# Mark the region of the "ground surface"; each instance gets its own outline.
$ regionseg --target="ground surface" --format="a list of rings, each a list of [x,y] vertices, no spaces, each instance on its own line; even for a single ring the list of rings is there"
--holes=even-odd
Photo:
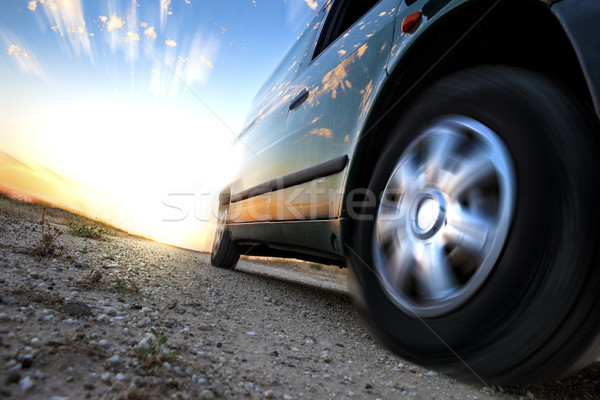
[[[67,224],[72,216],[55,208],[47,211],[46,221],[63,232],[50,247],[56,254],[38,256],[43,231],[40,225],[42,208],[0,199],[0,398],[70,399],[97,398],[139,399],[154,398],[208,399],[221,398],[327,399],[334,398],[397,399],[402,398],[442,399],[531,398],[595,398],[600,392],[600,367],[598,362],[572,378],[546,385],[526,387],[488,388],[483,383],[467,384],[407,362],[384,350],[367,335],[346,288],[346,272],[336,268],[305,264],[243,260],[234,272],[210,268],[208,255],[171,247],[117,232],[97,240],[73,236]],[[151,331],[167,338],[167,343],[158,342]]]

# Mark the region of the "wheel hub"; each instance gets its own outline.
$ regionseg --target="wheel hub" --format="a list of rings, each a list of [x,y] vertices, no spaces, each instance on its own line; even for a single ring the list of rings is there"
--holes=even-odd
[[[430,238],[439,232],[444,223],[446,214],[446,203],[442,193],[434,189],[430,189],[418,195],[413,203],[411,218],[411,226],[413,234],[419,239],[426,240]]]

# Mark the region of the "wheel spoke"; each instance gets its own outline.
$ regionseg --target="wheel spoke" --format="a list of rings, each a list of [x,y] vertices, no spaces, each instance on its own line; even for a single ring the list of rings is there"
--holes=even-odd
[[[398,169],[391,179],[388,188],[393,188],[400,189],[403,199],[411,198],[415,195],[419,188],[421,178],[420,175],[419,167],[416,162],[414,157],[408,157],[399,167]]]
[[[419,289],[423,297],[428,300],[437,299],[441,299],[448,296],[458,285],[443,247],[434,241],[420,247],[417,257],[418,272],[417,279]]]
[[[405,223],[405,218],[403,215],[396,213],[382,214],[380,213],[378,217],[376,228],[378,237],[381,243],[385,243],[389,242],[392,238],[400,238],[404,230]]]
[[[403,242],[393,250],[395,251],[389,260],[389,276],[391,284],[400,289],[404,288],[409,281],[409,278],[414,271],[415,261],[412,248],[409,242]]]
[[[447,217],[447,224],[444,229],[443,236],[449,245],[462,248],[475,255],[482,256],[486,253],[486,248],[490,245],[489,239],[494,236],[496,229],[496,224],[493,217],[481,213],[477,214],[465,209],[459,205],[456,205],[449,210]]]
[[[456,199],[468,190],[474,187],[485,178],[491,176],[495,173],[495,167],[488,155],[477,150],[469,156],[462,159],[455,172],[446,174],[443,181],[440,184],[441,188],[450,196]]]
[[[460,136],[450,131],[441,131],[432,137],[429,141],[428,148],[426,156],[425,169],[428,182],[436,183],[439,179],[442,171],[446,170],[447,161],[455,152],[456,147],[462,139]]]

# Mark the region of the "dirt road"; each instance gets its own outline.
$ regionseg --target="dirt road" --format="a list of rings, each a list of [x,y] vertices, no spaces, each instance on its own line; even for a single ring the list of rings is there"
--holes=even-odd
[[[428,399],[543,398],[594,398],[600,391],[600,367],[598,363],[572,378],[544,386],[489,388],[482,383],[466,384],[398,358],[376,344],[364,329],[346,287],[345,270],[308,264],[242,260],[235,272],[211,268],[206,254],[174,248],[121,233],[100,230],[100,240],[74,236],[85,233],[86,222],[58,210],[48,210],[44,229],[40,224],[41,206],[22,205],[1,197],[0,208],[0,398],[64,399],[103,398],[132,399],[158,398],[189,399],[233,398],[314,399],[343,398],[387,399],[410,398]],[[53,254],[43,255],[42,234],[50,232],[53,226],[63,232],[50,245]]]

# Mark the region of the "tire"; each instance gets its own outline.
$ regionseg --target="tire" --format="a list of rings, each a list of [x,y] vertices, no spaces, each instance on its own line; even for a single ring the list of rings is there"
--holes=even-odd
[[[568,91],[539,74],[511,67],[487,66],[455,73],[431,86],[397,124],[376,164],[368,188],[378,196],[377,207],[363,208],[363,219],[354,223],[349,262],[356,281],[358,302],[374,336],[400,356],[463,379],[502,384],[528,383],[552,380],[577,371],[597,358],[600,327],[600,282],[598,221],[598,126],[596,122]]]
[[[240,257],[240,252],[238,247],[234,241],[232,240],[227,222],[227,205],[221,206],[221,207],[221,208],[217,222],[217,226],[215,230],[213,241],[211,256],[211,264],[216,267],[230,270],[235,268]]]

